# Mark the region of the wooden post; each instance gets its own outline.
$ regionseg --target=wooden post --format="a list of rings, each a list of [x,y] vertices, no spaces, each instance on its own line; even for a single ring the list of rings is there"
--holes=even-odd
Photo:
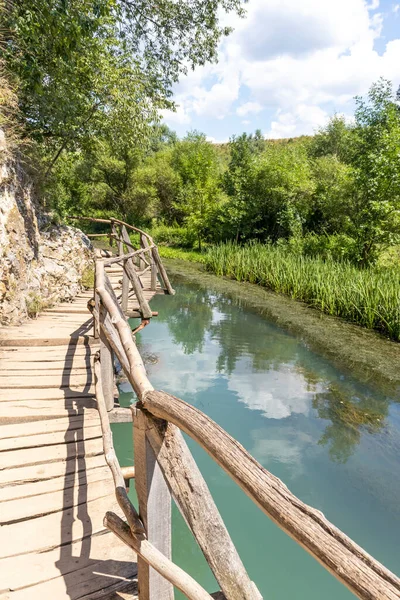
[[[111,411],[114,407],[114,354],[102,328],[100,328],[100,350],[101,370],[101,374],[103,393],[105,400],[107,411]],[[103,306],[100,306],[100,322],[103,323],[107,315],[107,312]]]
[[[123,267],[122,292],[121,302],[121,306],[124,313],[126,313],[128,308],[129,289],[129,285],[130,281],[125,268],[125,261],[124,260]]]
[[[142,285],[133,263],[131,258],[125,261],[124,268],[132,284],[133,289],[139,304],[141,314],[143,319],[148,319],[152,317],[152,312],[148,303],[143,294]],[[122,231],[122,235],[124,239],[128,242],[130,242],[129,236],[125,228],[123,226]]]
[[[146,237],[142,234],[140,234],[140,239],[141,247],[145,250],[148,246]],[[142,269],[146,268],[146,264],[142,258],[141,258],[139,267]]]
[[[117,227],[113,219],[111,219],[111,225],[112,233],[115,237],[113,238],[116,239],[117,255],[120,256],[123,254],[123,245],[121,231],[121,226],[120,228],[120,232],[118,236]]]
[[[150,251],[148,254],[149,259],[151,264],[151,290],[155,291],[157,286],[157,266],[152,252]],[[146,237],[145,236],[141,236],[142,243],[144,248],[149,248],[149,245]]]
[[[152,250],[152,255],[156,264],[158,268],[159,273],[162,278],[164,286],[168,294],[173,295],[175,294],[175,290],[172,287],[167,274],[164,266],[159,255],[157,247],[153,247]]]
[[[93,334],[95,339],[99,339],[100,329],[99,317],[100,311],[100,298],[97,292],[96,293],[97,281],[97,273],[98,269],[96,263],[95,264],[94,289],[95,310],[95,314],[93,318],[93,323],[94,329]]]
[[[151,290],[154,291],[157,289],[157,266],[153,256],[153,254],[152,253],[150,257],[151,261]]]
[[[147,426],[147,418],[140,409],[133,409],[135,472],[135,484],[139,506],[139,514],[145,528],[148,541],[170,560],[171,558],[171,496],[146,434]],[[148,565],[142,558],[138,555],[138,578],[139,600],[174,600],[173,586],[163,577]]]
[[[122,237],[122,233],[121,226],[119,230],[119,235],[117,245],[118,251],[118,255],[121,256],[124,254]],[[127,248],[127,252],[129,252],[129,248]]]

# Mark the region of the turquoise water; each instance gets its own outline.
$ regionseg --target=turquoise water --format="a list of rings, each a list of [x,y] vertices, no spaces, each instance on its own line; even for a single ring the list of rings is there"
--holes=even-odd
[[[205,412],[237,439],[269,470],[284,481],[291,491],[305,502],[322,511],[328,518],[389,568],[400,575],[400,406],[396,398],[387,396],[335,368],[323,357],[311,351],[297,338],[223,294],[206,290],[200,285],[179,283],[175,297],[156,297],[151,306],[160,314],[137,338],[146,361],[148,373],[155,388],[165,390],[182,398]],[[354,596],[267,518],[195,443],[187,440],[245,565],[264,597],[269,599],[328,600],[345,600]],[[211,592],[219,589],[200,552],[176,508],[173,513],[173,559]],[[132,461],[131,424],[114,426],[114,440],[122,465]],[[129,402],[131,394],[122,394],[123,401]]]

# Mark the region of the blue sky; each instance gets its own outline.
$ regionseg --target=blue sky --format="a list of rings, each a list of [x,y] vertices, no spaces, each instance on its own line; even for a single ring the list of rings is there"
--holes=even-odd
[[[353,110],[353,97],[358,94],[365,94],[372,83],[382,76],[392,80],[396,90],[400,83],[400,0],[248,0],[246,19],[240,19],[233,15],[222,15],[222,21],[234,27],[234,32],[220,44],[218,64],[208,65],[191,72],[174,87],[174,99],[178,106],[176,113],[164,111],[164,121],[182,137],[190,129],[202,130],[212,141],[225,142],[233,134],[261,129],[266,138],[290,137],[310,133],[326,123],[330,115],[336,112],[351,118]]]

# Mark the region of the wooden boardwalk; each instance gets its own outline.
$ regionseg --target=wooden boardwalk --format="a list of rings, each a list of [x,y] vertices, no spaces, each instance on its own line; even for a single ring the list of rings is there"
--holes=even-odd
[[[111,510],[121,515],[115,499],[112,475],[105,462],[101,429],[94,393],[93,356],[100,344],[93,336],[93,321],[86,304],[94,295],[92,290],[80,294],[73,303],[64,303],[47,310],[36,319],[20,327],[0,327],[0,600],[70,600],[136,598],[136,558],[134,552],[103,527],[105,511]],[[120,295],[122,267],[114,266],[107,269],[114,290]],[[141,279],[146,299],[150,300],[158,291],[150,291],[150,274],[146,273]],[[135,297],[130,293],[129,310],[136,311],[139,307]]]

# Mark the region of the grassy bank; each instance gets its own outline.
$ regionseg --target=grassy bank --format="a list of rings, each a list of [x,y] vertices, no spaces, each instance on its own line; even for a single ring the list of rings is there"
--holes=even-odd
[[[206,268],[217,275],[226,276],[238,281],[245,281],[261,285],[269,289],[303,302],[330,315],[337,316],[370,329],[375,329],[394,340],[400,341],[400,268],[360,270],[350,264],[312,258],[292,254],[281,248],[258,244],[253,244],[242,247],[231,244],[222,244],[209,249],[204,258]]]
[[[204,263],[206,259],[206,254],[198,251],[190,250],[179,248],[173,248],[160,245],[158,246],[159,252],[161,257],[165,258],[185,260],[191,262]]]

